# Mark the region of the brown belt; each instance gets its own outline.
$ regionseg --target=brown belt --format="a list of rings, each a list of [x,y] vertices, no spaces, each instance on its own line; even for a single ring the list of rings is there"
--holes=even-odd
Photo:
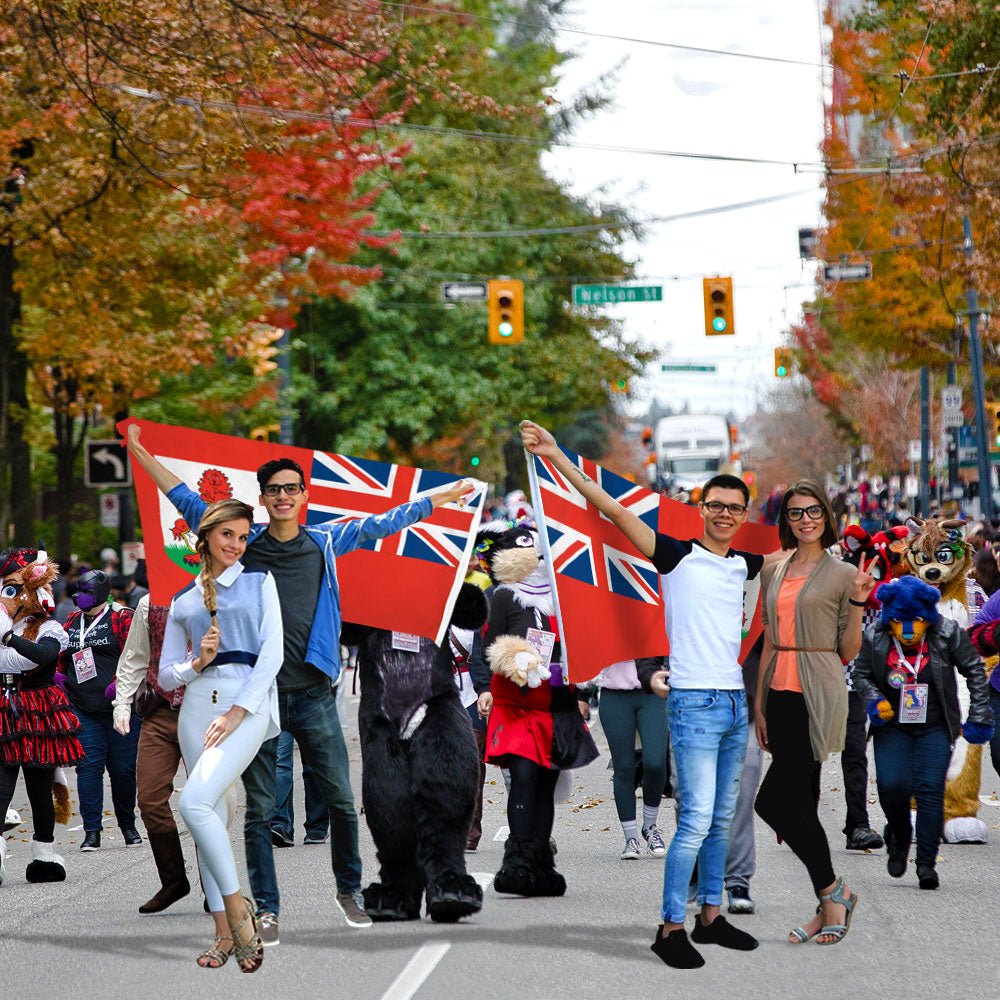
[[[773,648],[777,651],[806,652],[829,653],[837,653],[837,650],[828,648],[805,647],[789,646],[774,646]]]

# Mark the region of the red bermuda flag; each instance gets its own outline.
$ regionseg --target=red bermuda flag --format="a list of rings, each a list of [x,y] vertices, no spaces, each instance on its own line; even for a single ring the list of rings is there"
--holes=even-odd
[[[257,503],[260,492],[255,470],[273,458],[290,457],[304,469],[309,499],[302,520],[309,525],[367,517],[438,491],[460,478],[453,475],[272,443],[260,443],[208,432],[133,419],[118,426],[123,435],[131,422],[142,428],[142,444],[159,461],[208,502],[233,497],[255,505],[256,522],[267,523],[267,514]],[[436,508],[431,516],[385,539],[366,542],[363,547],[337,559],[343,621],[426,636],[440,643],[470,559],[481,515],[483,491],[479,488],[462,509],[453,504]],[[134,472],[152,600],[165,605],[200,570],[193,530],[138,465]]]
[[[584,500],[567,479],[547,460],[527,454],[533,507],[554,577],[561,639],[570,680],[581,682],[590,680],[606,667],[618,661],[668,652],[664,612],[659,589],[659,575],[651,562],[637,552],[617,527]],[[696,508],[662,497],[562,448],[568,458],[625,507],[631,509],[648,527],[682,539],[702,537],[704,524]],[[758,578],[745,586],[743,644],[740,657],[745,657],[762,630]],[[736,536],[733,547],[763,555],[778,547],[776,529],[749,523]]]

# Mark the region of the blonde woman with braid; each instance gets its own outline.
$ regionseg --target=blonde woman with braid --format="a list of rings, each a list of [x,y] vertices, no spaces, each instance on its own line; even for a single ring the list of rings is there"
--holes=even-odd
[[[243,973],[255,972],[262,963],[263,949],[250,902],[242,897],[227,827],[226,792],[253,759],[264,741],[279,735],[276,677],[282,661],[283,637],[281,613],[274,581],[270,573],[247,569],[241,562],[252,526],[253,508],[238,500],[223,500],[208,507],[199,525],[197,547],[203,568],[196,580],[173,598],[164,639],[159,680],[164,691],[186,685],[178,723],[179,741],[189,775],[178,806],[197,846],[199,868],[207,902],[216,926],[213,944],[197,956],[202,968],[221,968],[232,954]]]

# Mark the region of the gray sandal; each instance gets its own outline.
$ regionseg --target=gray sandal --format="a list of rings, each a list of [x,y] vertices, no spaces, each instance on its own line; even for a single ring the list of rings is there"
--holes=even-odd
[[[788,943],[795,945],[807,943],[812,938],[818,935],[821,931],[817,931],[810,935],[803,927],[795,927],[789,933],[789,938],[795,938],[795,940],[789,940]],[[818,905],[815,913],[820,914],[821,907]]]
[[[844,924],[835,924],[822,927],[817,936],[829,935],[834,939],[829,941],[817,941],[817,945],[831,945],[841,942],[848,932],[854,910],[858,902],[858,896],[856,892],[852,892],[849,898],[845,898],[843,878],[838,878],[832,891],[819,897],[821,902],[831,902],[845,907],[846,913]]]

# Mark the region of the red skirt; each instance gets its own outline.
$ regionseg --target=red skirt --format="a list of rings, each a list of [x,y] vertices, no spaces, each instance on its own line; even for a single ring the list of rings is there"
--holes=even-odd
[[[78,719],[71,709],[65,692],[55,684],[32,690],[0,689],[0,765],[51,768],[76,765],[86,756],[76,735],[81,729]]]
[[[494,674],[491,679],[491,691],[494,699],[488,722],[486,746],[486,762],[504,767],[508,755],[526,758],[544,767],[552,767],[553,717],[551,710],[551,689],[547,683],[535,688],[521,688],[505,677]]]

